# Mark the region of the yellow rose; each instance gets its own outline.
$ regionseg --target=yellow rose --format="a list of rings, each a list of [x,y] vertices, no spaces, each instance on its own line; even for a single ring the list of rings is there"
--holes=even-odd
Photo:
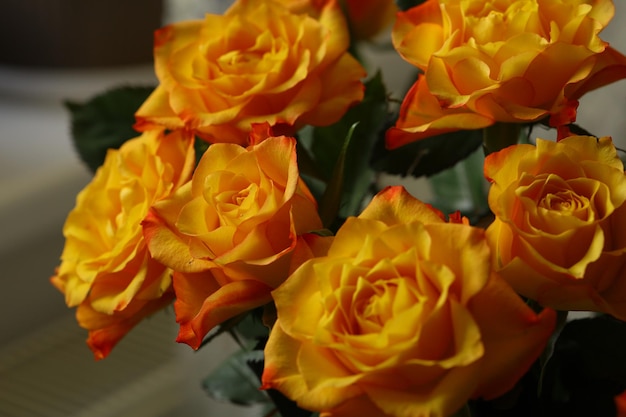
[[[174,285],[177,298],[175,308],[181,328],[178,339],[197,349],[207,331],[225,319],[271,301],[270,291],[285,280],[289,272],[292,253],[300,243],[299,236],[304,233],[322,228],[315,200],[299,176],[296,159],[296,139],[284,137],[270,137],[247,148],[234,144],[220,143],[211,145],[201,159],[191,181],[170,197],[155,204],[144,222],[144,229],[150,251],[154,258],[175,270]]]
[[[406,60],[424,72],[404,99],[396,126],[387,132],[387,146],[393,148],[436,134],[463,129],[478,129],[500,122],[529,123],[551,116],[551,125],[557,127],[575,120],[577,99],[588,91],[626,77],[626,57],[609,47],[598,35],[614,16],[613,0],[504,0],[428,0],[420,5],[399,14],[392,35],[394,46]]]
[[[103,165],[99,168],[90,184],[78,194],[76,206],[69,214],[63,230],[66,241],[61,257],[61,263],[50,282],[64,294],[67,305],[71,307],[78,306],[77,317],[80,325],[89,330],[88,343],[98,359],[105,357],[119,340],[142,318],[169,303],[173,298],[171,283],[171,271],[150,257],[143,236],[141,222],[153,203],[167,196],[190,178],[195,162],[192,136],[176,133],[165,135],[162,131],[150,131],[124,143],[119,150],[109,150]]]
[[[307,410],[320,411],[322,416],[433,416],[450,416],[471,397],[493,398],[509,390],[541,352],[554,326],[554,311],[545,309],[539,316],[532,312],[503,280],[491,273],[490,252],[481,229],[462,224],[445,223],[439,212],[413,198],[402,187],[390,187],[378,194],[358,218],[349,218],[337,233],[326,255],[306,261],[273,294],[278,316],[265,349],[265,368],[262,378],[263,388],[276,388]]]
[[[267,122],[272,126],[279,125],[292,132],[305,125],[329,125],[340,119],[348,107],[362,99],[364,70],[356,60],[346,52],[349,42],[349,36],[341,10],[336,1],[328,2],[317,19],[307,15],[292,13],[279,3],[269,0],[239,0],[223,15],[207,14],[204,20],[176,23],[159,30],[155,33],[155,68],[160,84],[136,113],[136,128],[143,130],[159,125],[172,129],[186,128],[209,142],[225,142],[245,144],[252,124]]]
[[[557,143],[539,139],[536,145],[516,145],[488,156],[485,162],[485,175],[492,183],[489,195],[489,204],[496,218],[487,231],[488,240],[493,249],[495,266],[504,278],[521,294],[556,309],[602,311],[626,320],[626,178],[623,167],[610,138],[572,136]]]

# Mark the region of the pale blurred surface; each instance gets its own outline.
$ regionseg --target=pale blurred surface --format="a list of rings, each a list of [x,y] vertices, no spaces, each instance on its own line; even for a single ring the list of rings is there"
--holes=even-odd
[[[73,205],[76,194],[89,180],[90,174],[75,155],[70,139],[68,115],[61,104],[64,99],[83,100],[112,86],[124,83],[143,84],[155,82],[151,65],[120,68],[80,70],[20,69],[0,67],[0,265],[0,285],[3,294],[0,310],[0,394],[0,415],[9,417],[44,416],[125,416],[168,417],[237,416],[236,412],[207,401],[200,388],[200,380],[234,348],[227,338],[197,353],[173,342],[176,330],[172,311],[159,313],[118,346],[109,359],[95,363],[83,341],[86,336],[75,323],[71,311],[65,308],[62,297],[48,282],[62,248],[61,228],[65,217]],[[581,101],[578,123],[598,136],[612,135],[619,146],[626,147],[626,80],[589,94]],[[228,1],[173,0],[167,3],[165,21],[173,21],[197,16],[210,4],[219,12],[226,8]],[[387,83],[397,92],[406,84],[403,71],[407,69],[393,52],[367,54],[383,63]],[[617,16],[602,36],[618,50],[626,53],[626,2],[616,0]],[[67,407],[76,405],[72,412],[62,409],[43,412],[36,407],[37,401],[64,402]],[[30,411],[14,407],[14,411],[1,411],[4,403],[18,400],[30,404]],[[77,403],[79,396],[90,399],[90,405]],[[101,394],[99,399],[90,397],[96,392]],[[542,131],[537,129],[535,136],[542,136]]]

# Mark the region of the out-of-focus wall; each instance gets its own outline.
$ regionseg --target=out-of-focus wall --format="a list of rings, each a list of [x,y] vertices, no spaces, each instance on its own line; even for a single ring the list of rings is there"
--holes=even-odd
[[[612,136],[617,146],[626,148],[626,79],[589,93],[581,99],[578,111],[577,123],[596,136]],[[626,2],[622,0],[615,0],[615,17],[608,26],[601,34],[601,38],[609,42],[611,46],[626,55]]]

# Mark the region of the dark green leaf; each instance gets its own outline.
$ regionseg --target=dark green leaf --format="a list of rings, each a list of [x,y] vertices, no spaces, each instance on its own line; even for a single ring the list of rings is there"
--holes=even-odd
[[[260,390],[260,383],[258,378],[249,365],[249,362],[258,362],[263,360],[263,351],[257,350],[244,350],[242,349],[234,354],[216,368],[203,382],[203,388],[211,397],[219,401],[224,401],[242,405],[249,405],[270,402],[269,398],[264,392]]]
[[[572,134],[576,135],[587,136],[593,136],[598,137],[595,135],[576,123],[572,123],[567,125]],[[550,118],[548,117],[542,119],[537,123],[549,129],[553,129],[549,122]]]
[[[345,164],[343,184],[343,190],[349,190],[349,193],[343,193],[340,208],[340,217],[359,214],[362,201],[369,189],[374,173],[370,166],[373,145],[384,131],[386,119],[388,115],[386,91],[381,76],[377,74],[365,84],[365,96],[362,102],[350,109],[340,121],[331,126],[323,127],[317,127],[313,129],[311,149],[315,162],[319,169],[320,174],[328,181],[332,179],[335,167],[342,151],[342,147],[344,143],[341,139],[346,138],[350,129],[358,123],[354,131],[345,156]]]
[[[424,0],[396,0],[396,3],[399,9],[403,11],[415,6],[416,6],[426,1]]]
[[[108,148],[118,148],[127,140],[139,135],[132,127],[135,121],[134,114],[152,91],[154,87],[121,87],[106,92],[95,97],[84,103],[78,103],[69,101],[64,104],[71,113],[71,129],[74,145],[82,159],[93,172],[103,163]]]
[[[203,347],[219,336],[225,333],[229,333],[241,347],[246,346],[259,339],[267,337],[269,330],[261,321],[262,309],[257,309],[236,316],[226,320],[217,326],[205,337],[200,346]]]
[[[263,308],[258,308],[246,314],[241,321],[236,324],[234,330],[247,343],[255,342],[261,339],[267,338],[269,334],[269,330],[262,322]]]
[[[569,124],[568,126],[573,135],[588,136],[596,136],[591,133],[587,130],[580,126],[576,124]]]
[[[344,140],[344,144],[338,157],[331,177],[328,183],[319,205],[319,214],[324,226],[329,227],[337,216],[341,204],[344,181],[345,163],[348,148],[355,129],[358,124],[354,124],[348,132]]]
[[[453,166],[476,150],[482,143],[482,130],[471,130],[444,134],[420,140],[390,151],[385,149],[384,138],[381,138],[377,144],[376,151],[374,155],[373,165],[377,170],[396,175],[420,177],[433,175]]]
[[[201,158],[208,148],[210,144],[207,142],[201,139],[196,136],[194,142],[194,149],[196,157],[196,163],[198,163]]]
[[[575,320],[565,325],[556,342],[553,353],[545,368],[541,395],[547,415],[556,417],[563,416],[593,415],[599,417],[616,416],[614,397],[626,389],[626,362],[623,358],[626,347],[626,323],[607,316]]]
[[[241,347],[245,343],[241,340],[240,340],[235,332],[236,326],[245,318],[248,313],[244,313],[226,320],[214,328],[206,335],[201,344],[200,347],[203,347],[208,344],[216,338],[221,335],[225,333],[230,333]]]
[[[433,193],[433,199],[431,203],[445,214],[449,214],[458,210],[474,223],[482,216],[489,212],[487,199],[488,191],[487,183],[483,174],[484,155],[482,149],[479,148],[462,161],[458,162],[455,166],[430,177],[431,189]]]

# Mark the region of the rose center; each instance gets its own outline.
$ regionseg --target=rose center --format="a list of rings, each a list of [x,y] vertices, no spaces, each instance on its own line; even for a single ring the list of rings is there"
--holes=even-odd
[[[262,192],[257,184],[249,182],[240,177],[234,179],[229,188],[220,191],[212,196],[213,204],[221,220],[222,224],[229,224],[234,220],[236,224],[249,213],[255,213],[257,208],[264,200]]]
[[[561,192],[546,194],[540,201],[538,206],[552,212],[563,214],[563,215],[574,216],[582,220],[586,220],[588,216],[586,208],[589,207],[589,202],[586,197],[577,195],[576,193],[570,190],[561,191]]]
[[[397,288],[395,284],[386,282],[381,285],[376,285],[374,288],[376,292],[367,301],[364,309],[362,313],[362,317],[367,320],[382,326],[391,317],[390,314],[392,309],[391,305],[393,301]]]

